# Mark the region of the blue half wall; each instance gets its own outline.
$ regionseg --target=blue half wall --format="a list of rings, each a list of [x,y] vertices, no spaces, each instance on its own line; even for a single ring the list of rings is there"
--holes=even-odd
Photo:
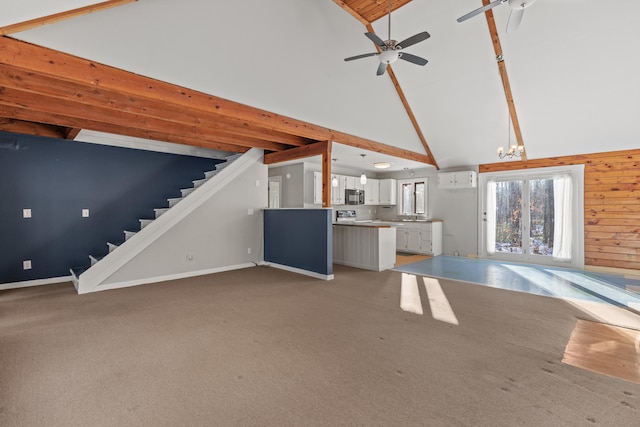
[[[319,274],[320,275],[329,276],[333,274],[333,254],[331,209],[266,209],[264,215],[265,261]]]

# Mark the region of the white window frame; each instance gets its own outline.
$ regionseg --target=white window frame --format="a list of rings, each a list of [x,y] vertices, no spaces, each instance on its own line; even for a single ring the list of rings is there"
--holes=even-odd
[[[398,198],[397,209],[398,215],[405,215],[403,213],[404,195],[402,190],[404,184],[411,184],[414,196],[414,206],[412,206],[412,213],[408,215],[414,216],[418,215],[428,217],[429,213],[429,178],[425,177],[421,178],[417,178],[398,180],[397,183],[397,190]],[[415,183],[424,183],[424,214],[415,214]]]
[[[584,269],[584,165],[571,165],[566,166],[539,168],[510,171],[483,173],[479,174],[478,205],[479,209],[478,216],[478,253],[481,258],[521,262],[542,263],[550,265]],[[489,253],[486,244],[487,234],[485,225],[487,210],[487,182],[494,180],[498,181],[509,180],[528,180],[564,174],[570,176],[573,184],[572,204],[575,208],[572,213],[573,228],[572,233],[572,257],[568,262],[555,260],[551,257],[534,257],[525,255],[516,261],[512,255],[499,252]]]

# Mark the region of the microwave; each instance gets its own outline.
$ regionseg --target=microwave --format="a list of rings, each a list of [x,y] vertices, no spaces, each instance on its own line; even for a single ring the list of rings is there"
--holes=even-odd
[[[347,205],[357,205],[365,203],[365,196],[363,190],[351,189],[345,189],[345,201]]]

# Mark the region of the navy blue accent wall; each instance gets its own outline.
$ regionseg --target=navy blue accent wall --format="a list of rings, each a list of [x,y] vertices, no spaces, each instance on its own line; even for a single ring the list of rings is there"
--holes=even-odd
[[[89,265],[88,254],[102,256],[108,252],[106,242],[118,244],[124,240],[123,230],[136,231],[140,229],[139,218],[155,218],[154,208],[168,207],[167,198],[181,196],[180,189],[192,187],[192,180],[204,178],[203,172],[214,169],[218,160],[30,136],[0,132],[0,284],[64,276],[69,275],[69,269]],[[32,209],[32,218],[23,220],[23,209]],[[32,260],[32,270],[23,270],[23,260]],[[90,218],[81,218],[82,209],[90,209]]]
[[[279,264],[325,275],[333,275],[333,255],[331,209],[276,209],[264,211],[264,225],[265,261]]]

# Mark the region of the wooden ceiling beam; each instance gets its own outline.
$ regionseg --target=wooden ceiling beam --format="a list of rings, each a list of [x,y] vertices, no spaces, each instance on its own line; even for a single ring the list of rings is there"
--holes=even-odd
[[[165,133],[172,135],[181,135],[199,140],[220,142],[243,146],[260,148],[273,151],[279,151],[288,147],[283,144],[275,143],[254,138],[243,137],[242,138],[224,131],[208,132],[205,126],[193,126],[154,117],[147,117],[123,110],[119,110],[93,105],[84,104],[69,100],[27,91],[17,88],[0,86],[0,103],[7,106],[21,107],[54,115],[62,115],[94,122],[102,122],[120,125],[127,128],[137,128],[142,130],[151,131],[161,130]]]
[[[78,83],[65,81],[52,77],[15,69],[9,66],[0,64],[0,87],[15,88],[36,94],[40,94],[78,103],[89,106],[112,109],[119,115],[126,113],[135,114],[136,118],[145,117],[153,119],[162,119],[192,127],[197,127],[202,133],[219,134],[224,136],[235,135],[247,140],[262,140],[284,144],[298,146],[306,145],[310,140],[301,137],[263,129],[241,121],[228,119],[205,114],[165,102],[129,96],[99,88],[85,86]],[[114,119],[115,115],[108,118]]]
[[[0,35],[7,35],[24,31],[46,25],[81,16],[130,3],[137,1],[138,0],[110,0],[104,2],[75,9],[51,15],[30,20],[5,26],[0,28]]]
[[[108,123],[101,121],[95,121],[70,117],[63,114],[54,114],[44,113],[40,111],[31,110],[17,106],[7,106],[2,103],[2,98],[0,95],[0,116],[14,118],[20,120],[48,124],[55,124],[71,128],[86,129],[113,134],[152,140],[175,143],[231,152],[245,152],[250,148],[231,143],[226,143],[212,139],[202,140],[204,139],[193,138],[182,135],[173,135],[163,131],[147,130],[138,128],[134,128]],[[27,134],[34,134],[25,129]],[[62,138],[62,136],[57,136],[57,138]]]
[[[78,128],[66,128],[65,131],[65,137],[64,139],[70,140],[74,140],[78,135],[82,129]]]
[[[512,123],[518,146],[524,150],[524,143],[510,85],[500,40],[494,18],[493,11],[490,9],[485,12],[486,19],[488,24],[489,30],[493,45],[506,99],[509,111],[510,118]],[[526,151],[523,151],[520,158],[523,162],[527,160]],[[491,0],[483,0],[483,5],[488,5]]]
[[[0,63],[9,65],[18,69],[50,76],[56,76],[61,79],[136,97],[151,99],[207,113],[209,117],[221,117],[240,120],[264,129],[295,135],[314,140],[330,140],[348,145],[363,147],[368,146],[371,151],[384,152],[395,148],[373,141],[340,132],[217,97],[138,75],[60,52],[5,37],[0,37]],[[432,157],[402,150],[402,152],[412,153],[412,157],[403,157],[433,165]]]
[[[357,20],[366,26],[371,24],[368,20],[367,20],[360,14],[348,5],[345,1],[341,0],[334,0],[334,2],[338,5]]]
[[[64,139],[66,134],[66,129],[59,126],[33,122],[20,120],[13,118],[0,118],[0,131],[7,132],[25,134],[48,137],[60,139]]]
[[[323,155],[331,145],[331,141],[321,141],[301,147],[292,148],[287,150],[271,153],[264,154],[264,164],[273,164],[286,161],[297,160],[318,155]]]

